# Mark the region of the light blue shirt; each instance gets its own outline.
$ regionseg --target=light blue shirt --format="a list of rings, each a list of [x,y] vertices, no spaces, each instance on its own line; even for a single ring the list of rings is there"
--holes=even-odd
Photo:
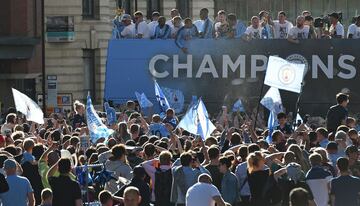
[[[167,129],[164,124],[158,123],[153,123],[149,125],[149,132],[151,135],[155,135],[161,137],[168,137],[169,135],[169,133]]]
[[[171,38],[171,29],[169,25],[165,24],[162,28],[158,25],[156,26],[153,38],[156,39],[167,39]]]
[[[180,48],[184,48],[185,41],[192,39],[195,39],[199,36],[198,31],[195,25],[194,24],[191,28],[187,28],[184,26],[180,28],[177,34],[175,41],[176,45]]]
[[[240,195],[243,196],[250,196],[251,194],[249,186],[247,179],[247,162],[243,162],[236,167],[235,174],[237,178],[238,182],[239,190]],[[239,187],[243,186],[242,187],[242,188]]]
[[[35,161],[35,157],[31,154],[30,153],[25,151],[23,154],[23,159],[22,157],[21,164],[22,164],[26,162],[31,162]]]
[[[27,178],[15,175],[11,175],[6,177],[9,187],[9,191],[4,193],[0,194],[0,199],[1,199],[4,206],[27,206],[28,196],[27,197],[28,194],[33,192],[32,186]]]
[[[234,32],[236,32],[234,37],[237,38],[241,38],[241,36],[245,33],[246,29],[247,28],[243,22],[238,20],[237,23],[236,27],[236,31]]]
[[[229,172],[225,173],[222,179],[221,188],[221,193],[224,200],[232,205],[235,205],[237,200],[238,192],[238,182],[237,178],[232,172],[228,171]]]
[[[201,29],[201,30],[198,31],[201,33],[200,37],[206,39],[212,38],[213,36],[213,22],[207,17],[203,22]]]
[[[322,148],[326,148],[328,143],[329,143],[329,140],[326,138],[321,141],[319,143]]]

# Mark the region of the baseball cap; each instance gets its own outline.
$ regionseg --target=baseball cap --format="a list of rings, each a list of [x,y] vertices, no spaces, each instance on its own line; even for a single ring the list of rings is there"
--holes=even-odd
[[[4,136],[0,134],[0,143],[2,143],[6,141],[5,137]]]
[[[343,131],[340,131],[336,132],[335,136],[335,140],[346,140],[347,136],[347,134]]]
[[[131,16],[128,14],[124,14],[121,19],[122,21],[127,20],[131,20]]]
[[[5,170],[8,169],[12,169],[16,168],[16,164],[15,160],[11,159],[8,159],[4,161],[3,167]]]
[[[339,19],[339,14],[335,12],[332,13],[327,16],[332,17],[333,17],[337,19]]]

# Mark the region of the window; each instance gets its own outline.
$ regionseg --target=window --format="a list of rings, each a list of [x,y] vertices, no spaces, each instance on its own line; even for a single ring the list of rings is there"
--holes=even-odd
[[[179,11],[180,14],[182,18],[192,17],[192,0],[176,0],[176,7]]]
[[[117,7],[120,8],[124,9],[126,14],[130,14],[131,15],[135,12],[136,8],[134,8],[135,1],[133,0],[117,0]],[[137,0],[136,1],[137,3]]]
[[[161,0],[147,0],[147,19],[151,19],[152,15],[152,14],[154,11],[158,11],[161,15],[165,15],[163,13],[162,7],[163,9],[163,1]]]
[[[82,15],[84,20],[96,20],[100,19],[100,12],[99,1],[101,0],[82,0]]]
[[[95,101],[96,99],[96,53],[96,49],[83,49],[84,73],[84,81],[83,79],[84,85],[84,95],[87,96],[87,93],[90,92],[90,94]]]

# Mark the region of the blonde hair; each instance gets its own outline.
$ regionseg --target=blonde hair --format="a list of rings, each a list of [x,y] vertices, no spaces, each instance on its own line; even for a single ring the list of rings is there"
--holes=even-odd
[[[296,161],[297,161],[296,163],[300,164],[303,171],[306,172],[310,169],[310,165],[308,161],[305,159],[301,148],[299,148],[301,147],[295,144],[292,144],[287,150],[287,151],[291,151],[294,152],[294,153],[296,157]]]
[[[74,104],[73,102],[74,110],[77,114],[78,109],[82,107],[86,108],[85,107],[85,105],[78,100],[75,100]]]
[[[265,161],[265,159],[263,155],[260,151],[255,151],[254,153],[250,153],[248,157],[247,158],[247,164],[248,170],[250,174],[254,172],[255,168],[259,167],[260,161]]]

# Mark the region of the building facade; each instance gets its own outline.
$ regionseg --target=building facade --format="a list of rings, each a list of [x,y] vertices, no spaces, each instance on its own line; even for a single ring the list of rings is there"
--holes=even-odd
[[[45,10],[47,30],[46,55],[46,75],[57,76],[57,93],[71,96],[73,100],[77,99],[81,100],[85,100],[88,92],[90,92],[95,104],[101,104],[104,96],[104,85],[106,66],[107,49],[108,41],[111,37],[112,33],[112,21],[115,15],[115,11],[117,7],[124,8],[126,12],[131,14],[137,10],[141,11],[149,18],[153,11],[160,11],[160,13],[169,19],[171,8],[178,8],[183,17],[199,18],[199,10],[204,7],[208,8],[210,12],[210,16],[214,17],[217,11],[221,9],[234,13],[242,20],[246,22],[254,15],[257,15],[260,10],[269,10],[274,19],[278,11],[283,10],[287,12],[289,20],[294,21],[297,15],[304,10],[310,10],[314,17],[323,15],[335,11],[342,11],[345,25],[348,25],[352,17],[358,14],[356,8],[360,8],[360,1],[356,0],[259,0],[64,0],[60,1],[54,0],[45,0]],[[59,39],[60,40],[49,39],[55,36],[50,35],[50,21],[56,22],[57,18],[62,19],[66,18],[68,30],[71,34],[63,34],[60,26],[53,27],[67,40]],[[41,94],[41,81],[36,81],[36,93]]]
[[[22,91],[34,99],[36,95],[35,84],[41,77],[41,34],[41,0],[2,0],[0,3],[0,111],[14,104],[11,92],[12,87]]]

